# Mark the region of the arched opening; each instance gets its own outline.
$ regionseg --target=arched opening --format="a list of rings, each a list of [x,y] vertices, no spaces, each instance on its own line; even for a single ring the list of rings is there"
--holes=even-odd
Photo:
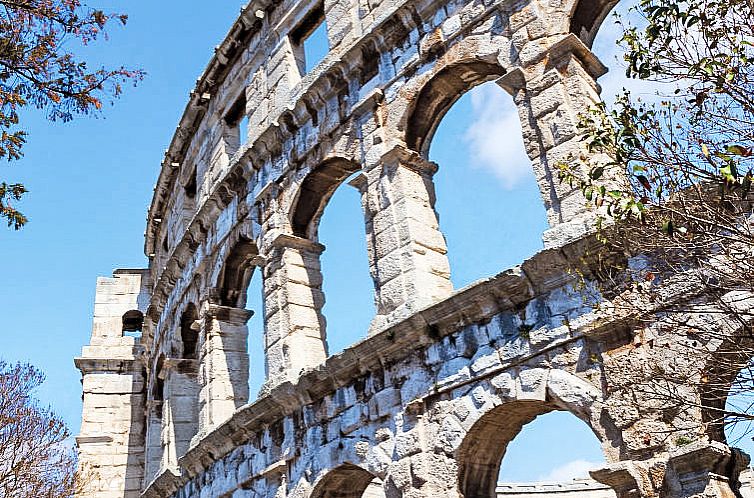
[[[182,347],[181,358],[195,360],[198,356],[197,348],[200,328],[199,317],[197,309],[193,303],[189,303],[186,308],[181,317],[180,324],[180,328]]]
[[[570,32],[579,37],[586,45],[591,47],[597,34],[602,24],[614,6],[618,3],[617,0],[580,0],[577,3],[571,16],[571,21]]]
[[[426,158],[429,154],[429,148],[441,119],[462,95],[475,86],[486,81],[497,79],[505,73],[504,69],[498,65],[482,61],[475,61],[466,63],[450,65],[437,73],[428,84],[423,87],[413,106],[413,111],[408,119],[406,131],[406,143],[409,148],[419,153]]]
[[[613,492],[609,487],[590,478],[589,471],[603,468],[606,464],[599,442],[586,424],[575,416],[565,411],[552,411],[541,415],[523,427],[521,431],[508,445],[501,463],[498,481],[497,493],[519,491],[538,486],[542,489],[558,488],[562,490],[584,493],[578,496],[592,496],[599,497],[612,496]]]
[[[629,90],[634,98],[641,98],[643,102],[657,102],[671,94],[675,89],[675,83],[635,79],[626,76],[627,62],[623,59],[626,51],[620,40],[624,32],[624,26],[620,23],[628,23],[641,29],[646,28],[646,19],[632,10],[639,3],[630,1],[618,2],[613,1],[604,3],[596,2],[594,8],[601,4],[600,11],[602,17],[596,21],[587,44],[603,64],[609,68],[608,72],[598,79],[601,89],[601,99],[611,106],[615,101],[616,96],[621,95],[624,89]],[[586,8],[592,2],[579,2],[579,8]]]
[[[292,212],[291,223],[294,235],[316,241],[318,240],[317,231],[322,213],[336,189],[351,175],[360,169],[359,164],[340,158],[335,158],[324,162],[312,170],[302,183]]]
[[[381,482],[377,477],[364,469],[352,464],[346,463],[332,470],[317,483],[311,494],[311,498],[384,498],[384,492],[382,491]]]
[[[138,310],[130,310],[125,313],[122,318],[122,327],[123,335],[139,338],[141,335],[143,326],[144,316],[142,312]]]
[[[732,447],[738,447],[749,455],[754,455],[754,345],[751,327],[735,330],[725,327],[719,330],[713,328],[705,329],[693,338],[697,339],[686,345],[684,354],[690,358],[696,358],[695,364],[704,365],[698,375],[702,410],[702,424],[711,439],[722,442]],[[662,393],[666,403],[693,409],[693,404],[680,395],[684,386],[696,384],[692,379],[697,372],[680,372],[669,379],[674,389],[668,389]],[[693,434],[679,435],[690,442],[696,439]],[[699,347],[700,344],[713,344],[719,342],[716,348]]]
[[[587,471],[604,464],[599,442],[586,424],[573,414],[561,412],[551,404],[539,401],[515,401],[496,408],[483,416],[469,431],[459,451],[459,490],[465,498],[491,498],[508,494],[519,494],[534,482],[547,481],[574,487],[573,491],[605,493],[612,496],[612,491],[600,484],[590,480],[573,481],[573,478],[585,477]]]
[[[246,324],[249,330],[248,343],[249,365],[249,402],[254,401],[258,396],[264,384],[266,378],[264,353],[265,335],[265,314],[263,284],[261,271],[254,271],[246,291],[245,308],[255,312]]]
[[[244,308],[246,299],[246,292],[250,281],[254,272],[254,266],[253,262],[254,258],[258,256],[258,251],[256,245],[251,241],[242,237],[233,248],[226,260],[224,265],[218,287],[220,303],[225,306],[240,308]]]
[[[348,184],[347,177],[331,197],[320,219],[318,234],[319,241],[328,248],[321,256],[323,280],[323,293],[327,297],[322,311],[328,323],[328,353],[334,354],[365,337],[375,310],[372,279],[370,278],[364,219],[359,191]]]
[[[749,455],[754,455],[754,362],[749,361],[738,373],[728,390],[724,405],[723,411],[716,417],[723,426],[724,438],[728,445],[740,448]],[[747,353],[752,353],[751,348]]]
[[[351,180],[358,177],[360,165],[349,161],[338,159],[327,161],[312,171],[302,184],[291,219],[295,235],[323,244],[326,248],[320,257],[322,292],[326,297],[322,311],[323,317],[327,317],[327,349],[330,354],[336,353],[365,336],[374,312],[373,284],[370,275],[361,195],[358,190],[350,185]]]
[[[713,430],[722,432],[722,438],[713,434],[713,438],[721,440],[731,447],[736,448],[744,453],[750,458],[754,453],[754,359],[754,348],[751,343],[751,329],[746,338],[730,350],[725,352],[727,366],[723,366],[723,370],[738,366],[738,373],[730,384],[725,395],[725,402],[715,406],[714,393],[715,389],[707,390],[708,394],[713,394],[713,399],[703,400],[703,404],[710,405],[716,408],[722,405],[722,411],[712,410]],[[731,487],[741,496],[751,496],[754,492],[754,471],[751,466],[751,460],[746,461],[745,458],[735,458],[733,465],[729,465],[728,469],[733,472],[729,476]],[[742,468],[744,463],[748,464],[746,468]]]
[[[474,78],[466,77],[451,87],[453,94],[443,99],[435,97],[438,115],[431,115],[433,120],[423,126],[427,133],[435,132],[417,145],[427,150],[430,159],[439,165],[434,179],[437,198],[435,208],[439,216],[441,230],[446,238],[452,281],[456,289],[519,264],[543,248],[542,235],[549,225],[539,187],[526,151],[517,109],[510,95],[494,82],[482,83],[498,74],[487,72]]]
[[[180,357],[172,360],[172,367],[169,371],[167,393],[169,398],[166,404],[170,411],[168,422],[170,423],[175,442],[175,453],[177,458],[181,457],[188,449],[192,438],[197,434],[199,426],[199,392],[200,394],[198,352],[199,332],[201,327],[197,308],[193,303],[189,303],[184,310],[179,323],[181,344],[180,351]]]
[[[255,243],[244,237],[240,237],[227,257],[219,281],[219,294],[221,304],[234,308],[251,310],[253,314],[249,320],[244,325],[248,334],[245,339],[246,352],[236,352],[240,359],[244,354],[248,354],[248,370],[247,377],[249,385],[249,401],[253,400],[259,392],[265,380],[264,357],[265,338],[264,333],[265,316],[262,272],[258,265],[258,251]]]

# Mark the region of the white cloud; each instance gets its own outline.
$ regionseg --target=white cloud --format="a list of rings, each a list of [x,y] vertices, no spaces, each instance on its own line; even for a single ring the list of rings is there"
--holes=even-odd
[[[471,93],[471,105],[473,114],[476,119],[466,131],[463,138],[471,155],[471,165],[490,171],[500,180],[504,188],[508,190],[513,189],[531,170],[531,163],[525,151],[520,123],[517,111],[511,97],[493,82],[474,88]]]
[[[604,467],[604,462],[592,462],[584,460],[574,460],[553,469],[548,473],[537,479],[537,481],[546,482],[567,482],[576,479],[589,478],[589,471]]]
[[[471,109],[474,120],[464,134],[463,139],[469,151],[472,166],[492,172],[499,179],[504,189],[512,191],[531,170],[531,162],[525,151],[518,113],[511,97],[494,83],[490,82],[474,88],[471,92]],[[611,14],[604,22],[593,45],[593,50],[603,63],[611,70],[599,80],[602,89],[602,98],[611,105],[616,94],[621,94],[624,87],[630,90],[634,97],[639,97],[645,101],[659,101],[663,95],[671,94],[675,88],[674,84],[653,82],[626,78],[625,73],[626,64],[623,58],[623,49],[615,43],[622,33],[622,27],[615,22],[615,17]],[[646,22],[635,13],[629,12],[626,5],[619,3],[616,9],[623,19],[627,19],[636,25],[643,26]]]

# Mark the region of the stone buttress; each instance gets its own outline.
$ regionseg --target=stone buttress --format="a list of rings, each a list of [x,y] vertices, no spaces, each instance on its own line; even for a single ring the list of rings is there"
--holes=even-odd
[[[79,453],[80,477],[83,489],[78,496],[95,496],[105,498],[130,498],[139,496],[144,468],[145,400],[145,374],[142,356],[145,350],[140,344],[140,335],[143,325],[144,289],[148,284],[148,270],[117,270],[111,278],[101,278],[97,280],[92,337],[89,345],[84,347],[81,355],[74,362],[82,374],[83,396],[83,414],[80,434],[76,438]]]

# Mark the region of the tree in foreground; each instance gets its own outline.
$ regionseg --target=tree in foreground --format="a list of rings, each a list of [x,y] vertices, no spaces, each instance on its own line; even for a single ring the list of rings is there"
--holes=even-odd
[[[0,496],[18,498],[69,498],[74,494],[76,483],[75,475],[76,463],[75,454],[68,440],[70,434],[63,421],[49,409],[41,406],[33,396],[33,392],[44,381],[44,376],[38,369],[26,364],[11,365],[0,359]]]
[[[85,61],[78,58],[72,49],[91,43],[105,36],[105,28],[114,20],[125,25],[127,19],[126,15],[109,14],[83,5],[77,0],[0,0],[0,105],[0,157],[12,161],[20,159],[27,135],[22,123],[23,109],[30,107],[43,111],[49,120],[68,122],[75,116],[100,111],[104,101],[121,95],[123,84],[140,80],[143,76],[143,72],[122,67],[114,69],[103,68],[90,69]],[[28,190],[23,184],[0,181],[0,218],[13,228],[20,229],[28,219],[14,206]]]
[[[598,213],[598,234],[603,250],[630,256],[642,255],[641,261],[605,272],[603,285],[613,293],[616,311],[648,324],[660,320],[668,334],[682,334],[682,354],[668,359],[668,367],[648,366],[646,382],[640,382],[641,404],[657,403],[675,410],[697,410],[706,414],[704,431],[722,437],[724,426],[734,426],[733,433],[741,437],[751,432],[754,415],[754,370],[749,366],[754,354],[754,222],[752,189],[754,154],[754,4],[749,0],[641,0],[627,20],[622,18],[623,36],[618,42],[624,49],[628,77],[664,83],[656,97],[642,100],[625,89],[611,108],[601,103],[583,116],[579,126],[588,154],[561,166],[561,180],[580,187],[585,199]],[[667,294],[668,283],[689,289],[679,300]],[[680,444],[692,439],[669,433]],[[674,362],[683,362],[683,368],[673,368]],[[641,29],[630,21],[641,19]]]

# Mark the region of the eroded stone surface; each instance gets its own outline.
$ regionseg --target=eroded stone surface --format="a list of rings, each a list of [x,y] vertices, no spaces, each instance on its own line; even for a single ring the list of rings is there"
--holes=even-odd
[[[145,248],[148,270],[124,270],[98,282],[92,340],[76,361],[84,376],[84,417],[78,442],[81,466],[96,473],[79,498],[342,497],[494,497],[498,469],[508,443],[532,419],[551,410],[566,410],[589,425],[602,446],[609,465],[592,475],[620,496],[732,496],[728,478],[736,479],[737,454],[702,431],[701,412],[636,401],[635,384],[652,382],[656,365],[691,368],[678,346],[692,339],[688,331],[665,325],[658,308],[641,317],[623,316],[601,292],[594,261],[583,257],[594,242],[588,235],[594,218],[579,193],[557,179],[556,164],[585,152],[576,137],[577,114],[599,99],[596,79],[606,70],[587,48],[611,2],[476,0],[326,0],[321,6],[313,2],[254,0],[246,6],[199,81],[164,160],[149,213]],[[493,79],[513,97],[550,225],[544,236],[546,250],[518,266],[455,293],[450,285],[446,245],[434,209],[433,164],[426,159],[433,132],[448,107],[466,90]],[[317,222],[333,190],[357,171],[351,184],[360,190],[377,313],[363,341],[328,359]],[[265,322],[265,386],[258,400],[249,405],[246,290],[254,271],[263,275],[264,310],[254,310]],[[693,319],[708,328],[728,327],[725,317],[711,312],[688,278],[658,283],[663,303],[690,298]],[[303,74],[301,36],[324,15],[331,51],[309,73]],[[660,436],[669,429],[682,431],[684,440]],[[632,271],[644,264],[639,255],[625,265]],[[248,136],[240,136],[242,117],[248,117]],[[688,399],[700,396],[689,386]]]

